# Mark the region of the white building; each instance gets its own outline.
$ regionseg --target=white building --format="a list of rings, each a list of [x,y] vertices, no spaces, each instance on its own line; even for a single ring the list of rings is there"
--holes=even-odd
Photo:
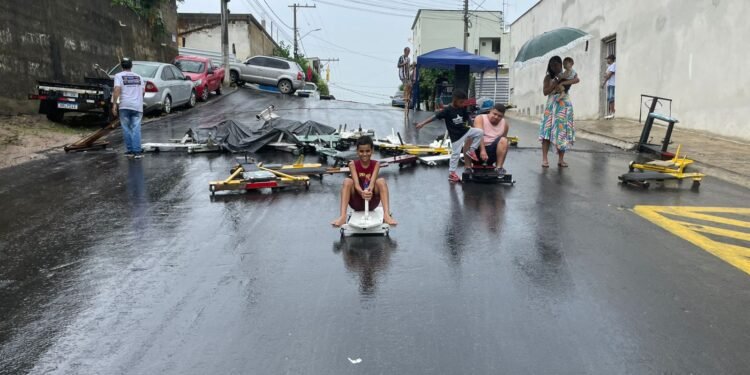
[[[463,11],[457,10],[437,10],[419,9],[412,26],[413,38],[413,56],[417,56],[434,50],[451,47],[463,49],[463,40],[464,24]],[[508,50],[509,36],[504,31],[503,13],[499,11],[469,11],[469,35],[467,43],[467,52],[496,59],[506,67],[510,59],[509,48]]]
[[[467,44],[467,52],[498,60],[500,67],[500,76],[495,81],[494,72],[486,74],[479,85],[480,79],[476,80],[477,97],[492,97],[496,102],[507,103],[509,96],[507,69],[510,63],[510,35],[504,31],[503,11],[479,11],[471,10],[468,17],[469,21]],[[464,13],[460,10],[445,10],[419,9],[412,26],[412,55],[415,59],[420,55],[436,50],[451,47],[463,49],[464,19]]]
[[[228,26],[229,40],[229,52],[238,59],[243,61],[249,57],[259,55],[273,55],[274,48],[279,47],[265,28],[265,22],[259,22],[250,14],[230,14]],[[221,53],[221,19],[220,14],[200,13],[178,13],[178,47]]]
[[[600,87],[606,67],[604,59],[611,50],[616,56],[616,116],[638,120],[640,111],[647,112],[640,94],[672,98],[672,115],[680,120],[678,127],[706,131],[725,136],[750,139],[750,127],[745,122],[750,116],[750,80],[741,73],[743,65],[750,57],[747,40],[750,30],[750,23],[746,18],[750,11],[750,1],[725,1],[611,0],[588,0],[570,1],[541,0],[511,25],[510,51],[512,59],[526,41],[546,31],[561,27],[578,28],[592,35],[589,42],[563,54],[573,57],[581,82],[570,90],[577,119],[596,119],[604,116],[606,91]],[[540,117],[546,100],[542,93],[542,83],[547,63],[511,70],[511,100],[523,112]],[[665,102],[657,111],[668,114],[669,105]]]

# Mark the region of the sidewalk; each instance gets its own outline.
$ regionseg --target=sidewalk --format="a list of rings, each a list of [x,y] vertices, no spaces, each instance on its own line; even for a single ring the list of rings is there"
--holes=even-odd
[[[670,150],[675,152],[677,145],[682,145],[681,153],[696,161],[689,169],[704,173],[708,176],[717,178],[750,188],[750,142],[736,141],[697,131],[680,129],[680,124],[676,123],[672,134]],[[610,145],[627,150],[634,150],[639,139],[644,125],[633,120],[621,119],[610,120],[586,120],[576,121],[576,137]],[[651,144],[660,144],[666,132],[666,127],[655,123],[651,133]],[[508,117],[535,122],[540,120],[513,112],[509,112]]]

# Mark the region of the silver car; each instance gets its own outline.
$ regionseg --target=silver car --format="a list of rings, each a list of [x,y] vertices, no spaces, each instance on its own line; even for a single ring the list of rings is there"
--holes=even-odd
[[[230,63],[230,77],[232,81],[240,85],[246,82],[255,84],[276,86],[282,94],[292,94],[297,90],[302,89],[305,83],[305,74],[302,69],[296,62],[277,57],[263,56],[254,56],[241,63]]]
[[[133,61],[132,71],[145,79],[146,83],[144,99],[144,112],[149,112],[155,110],[159,110],[169,114],[173,108],[184,105],[191,109],[196,103],[196,91],[193,82],[186,76],[175,66],[171,64],[145,61]],[[119,65],[109,70],[109,75],[113,76],[123,70]]]

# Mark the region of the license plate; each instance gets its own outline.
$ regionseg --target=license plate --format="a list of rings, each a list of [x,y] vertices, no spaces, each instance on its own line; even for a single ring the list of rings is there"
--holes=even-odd
[[[57,108],[64,109],[78,110],[78,104],[76,103],[70,103],[58,102],[57,104]]]
[[[63,92],[63,96],[68,97],[74,98],[78,98],[79,94],[75,92]]]

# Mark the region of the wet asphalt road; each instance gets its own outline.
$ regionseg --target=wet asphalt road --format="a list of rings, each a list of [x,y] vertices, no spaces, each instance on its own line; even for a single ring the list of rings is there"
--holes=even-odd
[[[209,197],[208,182],[228,177],[233,155],[161,153],[134,162],[122,156],[121,136],[112,135],[116,150],[64,155],[0,171],[0,373],[121,374],[645,374],[657,373],[737,374],[750,373],[749,275],[630,212],[633,205],[746,206],[749,191],[708,177],[698,194],[686,188],[639,190],[621,188],[616,181],[634,155],[580,140],[568,157],[571,168],[541,170],[535,125],[515,122],[510,133],[521,137],[521,148],[512,150],[506,165],[518,182],[515,187],[448,183],[446,166],[383,169],[392,193],[394,217],[401,223],[388,238],[341,238],[328,224],[337,214],[340,175],[313,181],[310,191],[254,192]],[[396,127],[408,139],[427,142],[445,130],[436,122],[419,132],[403,128],[402,112],[388,107],[279,97],[243,89],[209,105],[149,124],[143,130],[144,143],[181,137],[188,127],[231,118],[252,122],[256,112],[273,103],[286,118],[371,127],[383,134]],[[260,160],[292,161],[290,153],[264,153]]]

